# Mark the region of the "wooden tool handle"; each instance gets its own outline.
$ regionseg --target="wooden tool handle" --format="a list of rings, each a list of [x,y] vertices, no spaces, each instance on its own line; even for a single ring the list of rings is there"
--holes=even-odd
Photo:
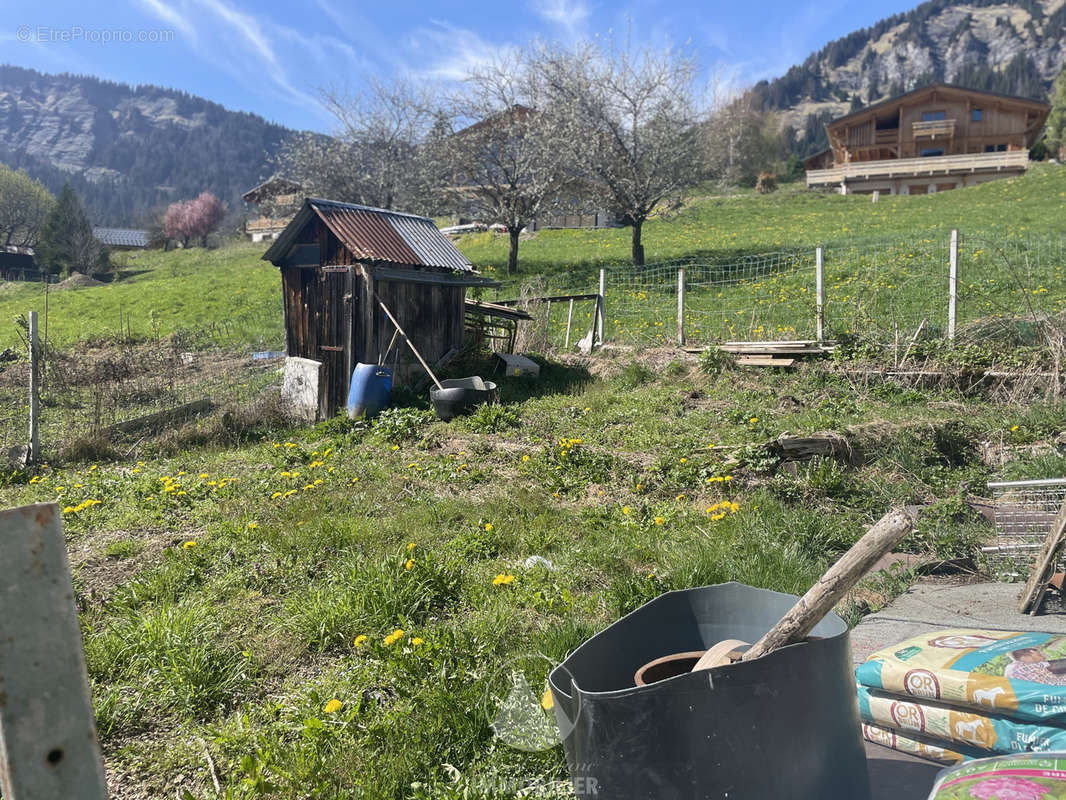
[[[878,559],[892,550],[913,527],[914,519],[903,510],[893,510],[886,514],[827,571],[775,626],[743,655],[743,660],[753,660],[781,647],[802,641],[853,585],[860,580]]]
[[[708,649],[692,668],[693,672],[714,667],[726,665],[733,662],[732,654],[739,647],[745,647],[750,644],[741,640],[729,639],[720,642]]]

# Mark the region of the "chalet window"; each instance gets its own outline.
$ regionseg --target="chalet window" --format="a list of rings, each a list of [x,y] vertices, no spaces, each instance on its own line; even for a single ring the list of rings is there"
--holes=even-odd
[[[920,157],[927,157],[944,156],[944,148],[929,148],[920,150]]]
[[[978,122],[982,121],[983,115],[983,110],[978,108],[972,108],[971,111],[971,122]]]
[[[930,111],[922,112],[922,119],[924,122],[939,121],[944,121],[946,118],[946,113],[943,109],[938,111]]]
[[[1008,146],[1004,143],[1002,144],[998,144],[996,147],[997,152],[1003,152],[1007,151]]]
[[[984,152],[986,153],[995,152],[995,145],[990,144],[986,144],[984,147]]]
[[[1007,144],[1002,143],[1000,144],[989,144],[985,145],[984,152],[988,153],[995,152],[1003,152],[1007,151]]]

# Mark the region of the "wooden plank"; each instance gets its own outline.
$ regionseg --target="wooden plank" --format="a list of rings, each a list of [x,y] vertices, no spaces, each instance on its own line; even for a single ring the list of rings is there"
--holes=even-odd
[[[213,402],[207,398],[181,405],[175,408],[153,413],[120,423],[116,424],[104,429],[106,434],[129,434],[134,432],[151,431],[156,431],[210,411],[214,406]]]
[[[49,797],[76,800],[106,800],[108,794],[96,733],[79,626],[58,504],[38,504],[0,512],[0,679],[0,792],[6,800],[37,800]]]
[[[1066,541],[1066,502],[1064,502],[1058,512],[1041,549],[1033,564],[1028,580],[1019,597],[1018,610],[1023,613],[1035,614],[1038,610],[1049,580],[1054,571],[1054,565]]]
[[[770,356],[754,356],[740,356],[734,361],[738,366],[746,366],[779,367],[786,368],[792,367],[796,363],[796,358],[781,358]]]

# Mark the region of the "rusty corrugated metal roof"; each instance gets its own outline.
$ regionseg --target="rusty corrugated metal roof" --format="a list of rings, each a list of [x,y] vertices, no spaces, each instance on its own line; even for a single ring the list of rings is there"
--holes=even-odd
[[[403,213],[309,197],[305,202],[357,258],[398,264],[458,270],[464,272],[473,272],[474,268],[449,239],[441,234],[431,219]]]

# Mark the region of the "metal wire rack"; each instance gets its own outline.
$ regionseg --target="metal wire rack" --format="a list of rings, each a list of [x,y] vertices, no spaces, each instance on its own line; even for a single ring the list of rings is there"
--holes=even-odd
[[[1066,478],[1053,479],[993,482],[987,484],[993,495],[996,538],[995,545],[983,548],[992,569],[1006,577],[1024,577],[1045,540],[1056,516],[1066,497]],[[1060,557],[1056,570],[1063,571],[1066,559]]]

